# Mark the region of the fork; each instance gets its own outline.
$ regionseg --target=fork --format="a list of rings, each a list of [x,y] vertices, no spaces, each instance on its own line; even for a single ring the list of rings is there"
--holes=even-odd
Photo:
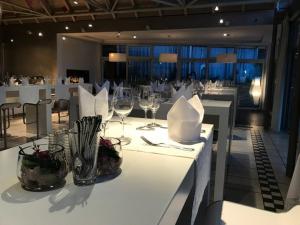
[[[194,151],[194,149],[192,148],[184,147],[170,144],[162,143],[164,142],[158,143],[154,143],[147,139],[146,137],[142,136],[141,135],[141,139],[147,143],[148,144],[152,146],[163,147],[169,148],[173,148],[186,151]]]

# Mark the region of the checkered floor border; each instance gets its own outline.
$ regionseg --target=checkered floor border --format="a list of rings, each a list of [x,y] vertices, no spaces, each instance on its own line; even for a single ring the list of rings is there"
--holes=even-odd
[[[281,194],[276,178],[274,174],[272,166],[265,148],[261,135],[259,130],[255,129],[251,129],[251,136],[256,164],[259,181],[263,200],[264,208],[266,210],[275,212],[280,211],[284,209],[284,201]]]

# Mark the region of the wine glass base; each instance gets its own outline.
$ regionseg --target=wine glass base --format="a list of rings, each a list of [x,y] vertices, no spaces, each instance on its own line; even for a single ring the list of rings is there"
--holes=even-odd
[[[151,123],[146,126],[148,127],[152,127],[150,128],[159,127],[164,127],[162,125],[155,123]]]
[[[155,129],[151,126],[149,125],[151,124],[146,124],[148,125],[141,126],[136,128],[136,130],[150,131]]]
[[[131,138],[127,137],[121,137],[119,138],[121,142],[121,144],[122,146],[127,145],[131,143]]]

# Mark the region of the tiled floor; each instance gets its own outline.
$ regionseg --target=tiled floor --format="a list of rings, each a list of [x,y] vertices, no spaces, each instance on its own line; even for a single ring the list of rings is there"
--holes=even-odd
[[[224,198],[227,200],[254,207],[264,209],[264,207],[260,185],[257,172],[251,137],[250,129],[235,128],[233,133],[235,138],[232,142],[231,152],[229,162],[228,174],[225,189],[225,194]],[[284,134],[277,134],[270,132],[266,132],[260,129],[260,133],[263,139],[267,153],[269,157],[279,188],[284,199],[285,199],[290,180],[289,178],[285,176],[285,163],[287,148],[288,137]]]
[[[251,136],[250,129],[246,128],[235,128],[233,132],[233,138],[231,152],[229,159],[228,173],[225,186],[224,198],[227,200],[262,209],[264,208],[261,190],[258,177]],[[263,139],[264,145],[272,165],[283,199],[285,199],[289,184],[290,179],[285,176],[285,171],[287,150],[288,136],[285,134],[281,134],[269,132],[265,132],[260,128],[260,132]],[[25,125],[22,122],[21,118],[16,118],[12,120],[11,127],[8,132],[12,136],[8,138],[10,147],[25,143],[34,135],[26,133]],[[62,118],[62,123],[58,124],[57,116],[53,114],[52,118],[54,130],[65,128],[68,128],[67,117]],[[0,145],[3,146],[3,141],[0,139]]]

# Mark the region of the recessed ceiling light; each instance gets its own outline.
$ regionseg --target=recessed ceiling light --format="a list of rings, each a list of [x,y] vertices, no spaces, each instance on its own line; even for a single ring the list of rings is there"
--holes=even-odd
[[[135,35],[133,35],[133,39],[136,39],[138,37]]]
[[[32,35],[32,31],[30,30],[28,30],[27,33],[28,35]]]
[[[226,33],[224,33],[223,36],[226,37],[230,36],[230,34]]]
[[[69,30],[70,29],[69,26],[65,26],[65,30]]]
[[[221,18],[219,21],[220,24],[223,24],[224,22],[225,21]]]
[[[64,35],[62,38],[63,42],[64,41],[67,39]]]
[[[10,42],[13,43],[14,41],[14,39],[10,39]]]
[[[43,33],[41,32],[39,32],[38,35],[39,37],[43,37]]]
[[[88,24],[88,27],[91,28],[93,27],[93,24],[89,23],[91,24]]]
[[[74,4],[77,5],[79,4],[78,1],[73,1]]]
[[[219,11],[219,6],[217,4],[214,9],[214,11]]]

